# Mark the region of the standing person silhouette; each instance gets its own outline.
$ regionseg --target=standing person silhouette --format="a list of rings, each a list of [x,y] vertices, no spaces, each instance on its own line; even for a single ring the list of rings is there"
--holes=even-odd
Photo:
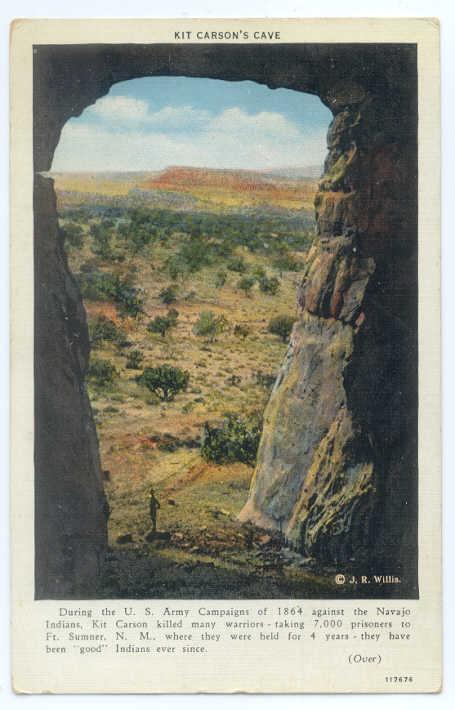
[[[157,528],[157,511],[160,507],[160,504],[155,495],[154,491],[153,486],[151,486],[149,496],[149,508],[150,516],[152,524],[152,532],[155,533]]]

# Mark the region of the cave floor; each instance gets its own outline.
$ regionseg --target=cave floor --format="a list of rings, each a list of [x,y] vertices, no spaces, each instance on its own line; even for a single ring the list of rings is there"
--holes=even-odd
[[[216,465],[204,462],[197,451],[180,449],[161,457],[161,467],[153,483],[156,496],[160,503],[157,521],[158,535],[150,540],[151,522],[148,513],[149,480],[132,480],[126,475],[106,485],[112,511],[109,527],[109,549],[97,593],[97,598],[234,599],[337,599],[394,596],[392,586],[380,589],[356,585],[335,585],[335,575],[339,570],[324,568],[286,548],[280,534],[240,523],[237,516],[246,501],[253,469],[243,464]]]
[[[331,596],[334,592],[333,573],[326,576],[317,574],[301,557],[285,549],[280,535],[238,522],[237,517],[247,498],[253,468],[242,464],[217,465],[204,462],[195,450],[169,452],[154,483],[155,493],[161,506],[158,512],[158,539],[146,540],[152,526],[148,515],[149,481],[131,481],[127,476],[123,481],[106,485],[112,511],[109,527],[110,548],[104,568],[99,593],[104,598],[291,598]]]

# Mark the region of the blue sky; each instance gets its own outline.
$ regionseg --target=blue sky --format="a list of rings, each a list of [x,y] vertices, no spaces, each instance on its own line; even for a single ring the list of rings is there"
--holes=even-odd
[[[237,82],[181,77],[149,77],[115,84],[107,95],[85,110],[81,116],[70,120],[65,126],[54,157],[53,171],[141,171],[162,169],[170,165],[256,169],[297,167],[322,164],[326,153],[326,135],[331,113],[316,96],[283,89],[272,90],[250,81]]]

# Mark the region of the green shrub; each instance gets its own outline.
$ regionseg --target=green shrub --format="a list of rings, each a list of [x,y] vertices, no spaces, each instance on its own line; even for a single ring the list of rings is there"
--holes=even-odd
[[[218,336],[228,327],[228,321],[224,315],[220,315],[216,316],[214,312],[210,311],[202,311],[193,328],[193,332],[198,336],[203,337],[209,342],[214,342]]]
[[[250,295],[252,289],[255,283],[255,281],[254,277],[248,276],[244,276],[238,281],[237,286],[238,288],[244,291],[245,295]]]
[[[168,319],[164,316],[156,316],[153,320],[148,323],[147,330],[151,333],[160,335],[164,338],[167,332],[171,326]]]
[[[111,342],[119,346],[120,346],[126,341],[126,335],[123,329],[118,328],[114,322],[104,316],[99,316],[89,323],[89,329],[90,341],[93,348],[99,347],[106,341]]]
[[[153,238],[154,234],[143,227],[135,229],[129,233],[128,245],[130,250],[133,254],[137,254],[142,251],[145,247],[149,245]]]
[[[115,275],[99,271],[89,267],[91,266],[86,264],[86,268],[80,272],[78,279],[82,295],[85,299],[96,301],[101,301],[114,300],[115,294]]]
[[[152,216],[149,211],[138,208],[133,210],[132,209],[130,222],[128,226],[122,225],[120,232],[127,242],[128,247],[132,254],[136,254],[140,252],[153,241],[156,236],[156,229]]]
[[[280,280],[276,277],[269,277],[265,274],[259,281],[259,287],[262,292],[270,295],[274,295],[278,292],[280,285]]]
[[[173,284],[167,287],[160,292],[159,295],[161,302],[167,305],[176,302],[177,298],[177,285]]]
[[[150,333],[159,334],[164,338],[166,334],[170,327],[168,319],[164,316],[157,316],[147,325],[147,329]]]
[[[135,349],[128,352],[126,359],[126,363],[125,365],[127,369],[140,369],[143,361],[143,353],[139,350]]]
[[[158,435],[155,439],[157,442],[157,447],[160,451],[173,452],[180,448],[184,443],[181,439],[178,438],[167,432],[166,432],[161,435]]]
[[[315,236],[314,232],[306,231],[287,235],[287,241],[290,247],[298,251],[304,251],[308,250],[311,246],[314,240]]]
[[[281,272],[288,271],[295,272],[299,271],[302,267],[301,263],[290,254],[282,254],[273,261],[274,268]]]
[[[211,263],[211,256],[209,247],[206,241],[200,238],[192,238],[181,246],[177,254],[177,258],[185,265],[190,273],[193,273],[199,270],[203,267]]]
[[[178,319],[179,312],[175,309],[170,309],[166,316],[162,316],[158,315],[149,323],[147,327],[148,331],[152,333],[159,334],[164,338],[168,330],[176,326]]]
[[[111,220],[103,220],[102,222],[90,225],[90,233],[92,237],[92,252],[104,260],[110,260],[114,258],[114,251],[112,246],[113,232],[113,224]]]
[[[110,361],[99,358],[91,358],[90,364],[87,376],[92,384],[98,387],[103,387],[112,384],[118,373],[114,365]]]
[[[163,401],[172,401],[177,393],[187,388],[189,381],[189,372],[166,364],[161,366],[153,368],[145,368],[142,374],[136,378],[138,383],[142,384],[159,397]]]
[[[112,301],[118,305],[120,312],[124,315],[136,316],[143,312],[143,298],[140,290],[133,285],[130,277],[122,277],[118,275],[101,271],[95,269],[85,270],[80,272],[78,279],[81,291],[83,297],[95,301]]]
[[[60,230],[62,238],[63,238],[65,243],[75,248],[81,248],[83,244],[83,231],[82,227],[78,224],[74,222],[67,222]]]
[[[238,257],[231,258],[227,263],[227,268],[232,271],[239,273],[245,273],[247,270],[247,266],[242,256]]]
[[[201,455],[205,460],[217,463],[242,462],[252,466],[255,462],[261,434],[261,422],[257,416],[244,419],[229,413],[221,425],[214,427],[207,423],[204,426],[201,442]]]
[[[184,280],[188,277],[189,273],[189,269],[188,267],[179,255],[174,255],[168,258],[166,263],[166,267],[170,276],[174,280],[179,279]]]
[[[210,243],[211,250],[214,256],[224,258],[222,257],[227,257],[231,255],[233,251],[233,245],[229,242],[228,237],[221,240]]]
[[[93,257],[94,258],[90,258],[82,263],[80,267],[80,273],[81,271],[80,277],[83,273],[84,275],[93,273],[96,269],[97,265],[97,259]]]
[[[141,291],[130,283],[129,279],[122,280],[118,278],[116,285],[115,295],[114,300],[118,305],[121,314],[136,317],[143,313],[143,307],[144,301]]]
[[[252,274],[256,279],[260,280],[266,276],[266,272],[263,266],[259,265],[256,266],[252,268]]]
[[[287,315],[279,315],[269,320],[268,328],[269,332],[280,337],[285,343],[288,340],[292,330],[295,319],[293,316]]]

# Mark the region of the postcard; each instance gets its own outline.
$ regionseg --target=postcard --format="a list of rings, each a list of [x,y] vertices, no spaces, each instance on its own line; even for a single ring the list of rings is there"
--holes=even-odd
[[[437,20],[18,20],[11,26],[13,686],[18,693],[343,692],[439,692],[441,685],[439,178],[439,28]]]

